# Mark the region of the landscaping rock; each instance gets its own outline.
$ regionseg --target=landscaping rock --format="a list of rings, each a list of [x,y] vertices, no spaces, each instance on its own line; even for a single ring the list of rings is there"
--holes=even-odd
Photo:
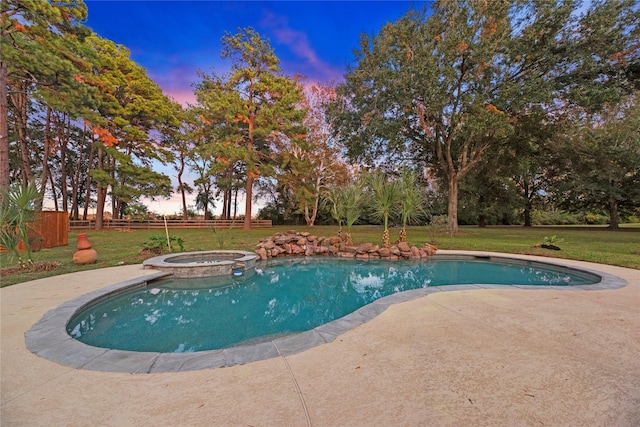
[[[384,258],[389,257],[391,254],[390,250],[387,248],[380,248],[378,252],[379,255]]]
[[[371,243],[363,243],[356,246],[352,245],[346,246],[338,236],[324,237],[319,237],[306,232],[299,233],[292,230],[286,233],[277,233],[270,237],[260,239],[254,250],[260,260],[274,257],[298,255],[311,256],[324,256],[329,255],[347,258],[354,258],[364,260],[385,258],[383,259],[397,260],[402,258],[409,259],[415,259],[426,258],[436,253],[437,249],[434,245],[426,244],[420,248],[405,242],[401,242],[388,248]]]

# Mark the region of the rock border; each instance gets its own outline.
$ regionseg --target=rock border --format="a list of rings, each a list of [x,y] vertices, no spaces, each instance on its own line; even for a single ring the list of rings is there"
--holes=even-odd
[[[272,258],[290,256],[333,256],[345,258],[398,260],[403,259],[425,259],[437,253],[437,248],[427,243],[420,247],[415,246],[405,242],[398,242],[386,247],[371,243],[363,243],[356,245],[350,245],[338,236],[320,237],[307,232],[300,232],[291,230],[283,233],[276,233],[270,237],[262,238],[256,247],[255,252],[259,259],[264,260]]]

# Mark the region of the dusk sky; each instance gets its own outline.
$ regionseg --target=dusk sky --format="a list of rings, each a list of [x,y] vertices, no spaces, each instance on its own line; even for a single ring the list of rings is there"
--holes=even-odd
[[[430,2],[401,0],[379,1],[221,1],[147,0],[140,1],[118,0],[85,0],[88,10],[87,25],[102,37],[126,46],[131,52],[132,59],[144,67],[152,79],[163,89],[164,93],[180,103],[195,103],[192,84],[198,81],[197,70],[221,74],[227,72],[230,64],[220,58],[221,45],[220,41],[225,32],[236,33],[239,28],[252,27],[264,38],[269,39],[285,73],[291,77],[297,73],[307,76],[309,82],[333,83],[341,81],[348,65],[354,62],[353,50],[358,46],[361,33],[377,34],[385,23],[395,21],[413,7],[422,8]],[[176,192],[169,200],[143,200],[150,211],[165,214],[181,213],[181,198]],[[169,166],[159,165],[159,169],[171,177],[175,188],[177,184],[175,171]],[[194,206],[195,194],[191,194],[187,203]],[[238,213],[244,213],[244,202],[241,198]],[[219,214],[221,205],[217,201],[214,213]],[[256,214],[261,204],[256,203],[252,213]]]
[[[198,80],[196,70],[220,73],[227,71],[228,63],[220,58],[220,39],[226,31],[235,34],[238,28],[252,27],[263,37],[269,39],[285,73],[291,76],[297,73],[307,76],[310,82],[330,83],[341,80],[348,64],[353,62],[353,49],[357,47],[361,33],[377,33],[385,23],[395,21],[412,7],[421,8],[429,2],[400,0],[390,1],[219,1],[149,0],[143,1],[113,0],[86,0],[88,11],[87,25],[103,37],[130,48],[132,59],[146,68],[151,78],[170,96],[179,102],[195,102],[191,85]]]

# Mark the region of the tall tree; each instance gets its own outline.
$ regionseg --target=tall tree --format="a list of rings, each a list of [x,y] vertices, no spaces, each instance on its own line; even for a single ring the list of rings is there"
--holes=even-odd
[[[632,212],[640,207],[640,125],[640,107],[637,94],[625,102],[610,108],[606,114],[602,114],[599,123],[594,126],[586,125],[578,126],[566,136],[567,140],[558,153],[563,162],[561,179],[555,185],[556,194],[562,207],[570,210],[587,209],[609,212],[609,227],[614,230],[619,228],[620,212]]]
[[[197,85],[196,94],[199,102],[207,112],[205,119],[213,124],[224,133],[224,137],[217,140],[236,146],[246,173],[246,199],[244,228],[249,229],[251,225],[251,217],[254,179],[262,175],[270,175],[268,137],[277,131],[293,137],[292,133],[302,133],[299,128],[304,116],[304,110],[297,108],[302,98],[301,89],[296,80],[282,74],[278,59],[269,43],[251,28],[239,29],[238,34],[225,33],[222,39],[223,48],[221,54],[222,58],[230,60],[232,69],[227,76],[203,75],[203,81]]]
[[[119,218],[122,203],[128,203],[142,196],[152,197],[167,196],[170,192],[170,181],[166,175],[155,172],[152,167],[152,161],[169,162],[173,160],[172,155],[167,148],[162,146],[162,139],[154,136],[154,132],[160,131],[166,126],[177,126],[178,122],[172,104],[157,85],[150,78],[142,67],[131,60],[129,52],[125,47],[93,35],[90,40],[97,56],[92,69],[91,83],[99,89],[98,115],[92,129],[94,134],[98,135],[98,169],[92,172],[92,178],[98,186],[98,192],[96,216],[96,228],[101,229],[107,193],[111,189],[113,218]]]
[[[346,74],[346,83],[338,88],[342,100],[333,111],[352,158],[366,158],[412,151],[422,163],[435,163],[447,187],[449,226],[457,232],[457,200],[460,181],[482,162],[491,146],[503,144],[513,132],[513,124],[517,117],[537,105],[552,109],[563,103],[556,101],[569,93],[577,95],[583,87],[580,77],[592,72],[591,64],[607,52],[587,31],[578,38],[575,33],[579,17],[574,0],[528,2],[439,0],[433,3],[431,13],[412,11],[395,23],[386,25],[374,38],[363,36],[356,57],[357,65]],[[609,34],[619,37],[622,29],[607,22]],[[594,9],[606,8],[610,2],[594,2]],[[589,49],[576,59],[579,48]]]
[[[60,79],[70,78],[75,66],[75,54],[69,45],[83,39],[89,33],[88,29],[79,24],[86,19],[87,9],[82,0],[60,0],[55,2],[35,0],[1,0],[0,5],[0,29],[2,40],[0,44],[0,189],[8,190],[9,179],[8,99],[12,102],[16,110],[16,125],[18,132],[23,177],[28,181],[34,178],[30,162],[27,129],[27,111],[28,97],[32,91],[48,86],[61,84]]]

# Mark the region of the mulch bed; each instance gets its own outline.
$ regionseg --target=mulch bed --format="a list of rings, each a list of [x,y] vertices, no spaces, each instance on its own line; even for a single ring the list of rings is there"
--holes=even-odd
[[[6,276],[28,272],[40,272],[52,270],[56,268],[60,265],[60,262],[37,262],[26,268],[19,266],[8,267],[0,269],[0,276]]]

